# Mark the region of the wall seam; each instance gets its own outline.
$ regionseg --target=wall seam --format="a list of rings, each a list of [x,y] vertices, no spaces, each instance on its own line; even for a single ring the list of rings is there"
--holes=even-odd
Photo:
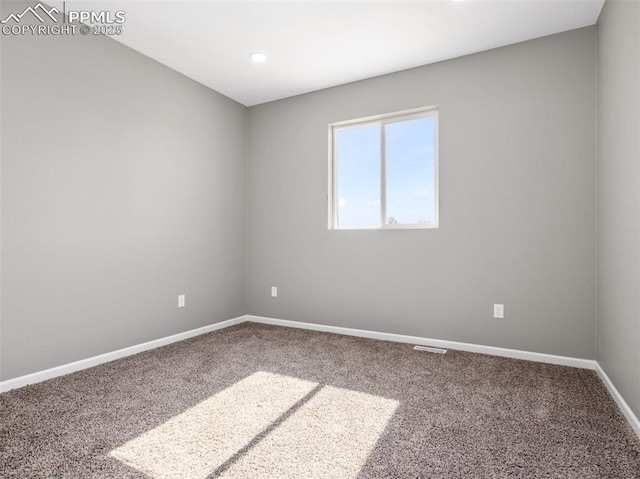
[[[250,130],[250,111],[249,107],[245,107],[245,190],[245,265],[244,300],[244,315],[249,314],[249,244],[250,238],[249,197],[250,193],[249,184],[250,150],[249,132]]]
[[[595,341],[594,358],[599,361],[599,265],[599,200],[598,196],[599,186],[599,167],[600,163],[599,150],[599,74],[600,67],[599,50],[599,28],[597,22],[595,26],[596,34],[596,46],[595,50],[596,58],[595,85],[595,266],[595,296],[594,300],[595,312],[594,324],[595,322],[594,343]]]

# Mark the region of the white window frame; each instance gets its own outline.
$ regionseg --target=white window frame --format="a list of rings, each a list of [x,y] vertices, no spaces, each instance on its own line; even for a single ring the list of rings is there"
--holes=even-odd
[[[434,229],[439,227],[439,107],[436,105],[373,116],[352,120],[330,123],[329,128],[329,164],[328,207],[328,229],[333,230],[370,230],[393,229]],[[386,224],[387,207],[386,202],[386,140],[385,125],[393,123],[433,116],[435,122],[434,157],[434,221],[430,223],[398,224]],[[380,172],[381,176],[380,191],[380,226],[362,227],[342,227],[338,225],[338,211],[337,144],[335,140],[337,131],[352,128],[365,126],[379,123],[381,130],[381,137]]]

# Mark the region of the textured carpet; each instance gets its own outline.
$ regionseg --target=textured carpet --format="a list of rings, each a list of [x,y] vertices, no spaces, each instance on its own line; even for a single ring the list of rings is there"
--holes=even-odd
[[[61,478],[232,479],[496,478],[640,478],[640,443],[593,371],[454,351],[443,355],[413,351],[411,345],[247,323],[0,395],[0,478]]]

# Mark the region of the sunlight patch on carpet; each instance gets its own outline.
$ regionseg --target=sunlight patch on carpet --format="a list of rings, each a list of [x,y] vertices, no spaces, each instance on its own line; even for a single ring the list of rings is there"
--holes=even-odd
[[[398,406],[397,401],[335,387],[326,386],[279,427],[266,437],[219,477],[227,479],[267,478],[356,479],[367,458]]]
[[[262,372],[257,372],[169,420],[161,425],[137,437],[109,453],[126,464],[157,479],[203,479],[223,463],[316,386],[314,383],[284,376]]]
[[[257,372],[110,452],[111,456],[155,479],[204,479],[216,472],[215,476],[228,479],[273,478],[355,478],[398,406],[397,401],[271,373]]]

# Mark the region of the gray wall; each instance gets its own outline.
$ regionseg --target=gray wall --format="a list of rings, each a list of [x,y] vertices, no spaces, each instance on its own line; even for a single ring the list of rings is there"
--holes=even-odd
[[[248,313],[285,319],[468,342],[593,359],[595,352],[595,161],[596,29],[592,27],[249,108],[249,260]],[[440,105],[441,228],[435,230],[327,231],[327,125],[333,122],[434,104]],[[492,319],[492,303],[505,303],[506,320]],[[279,286],[279,298],[270,298],[270,285]]]
[[[638,417],[640,417],[640,3],[607,1],[598,23],[599,44],[598,50],[598,286],[597,355],[599,362]]]
[[[588,28],[259,106],[246,108],[109,39],[89,37],[5,37],[2,41],[2,264],[1,379],[7,379],[248,313],[280,318],[461,341],[588,358],[595,356],[595,151],[596,31]],[[441,227],[436,230],[366,231],[327,231],[327,123],[432,104],[440,104],[441,148]],[[492,319],[492,303],[506,304],[506,320]],[[175,307],[178,293],[187,293],[187,308]],[[279,299],[270,298],[270,285],[279,286]],[[251,166],[246,184],[248,146]]]
[[[2,41],[2,292],[1,379],[7,379],[245,314],[246,218],[246,108],[110,39],[90,36],[58,37],[5,37]],[[177,309],[177,294],[186,293],[187,307]],[[21,7],[3,3],[3,16]]]

